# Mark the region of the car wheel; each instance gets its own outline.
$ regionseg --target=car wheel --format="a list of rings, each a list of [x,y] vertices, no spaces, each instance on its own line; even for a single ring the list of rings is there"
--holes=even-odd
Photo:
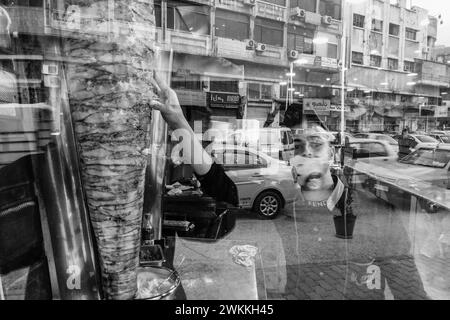
[[[274,219],[279,213],[281,209],[282,203],[280,196],[275,192],[271,191],[267,191],[260,194],[256,199],[253,208],[256,213],[263,219]]]

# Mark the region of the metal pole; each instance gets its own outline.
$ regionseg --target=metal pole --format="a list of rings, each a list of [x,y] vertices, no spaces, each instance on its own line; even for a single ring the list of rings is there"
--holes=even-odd
[[[341,133],[341,137],[340,142],[342,147],[344,145],[345,119],[345,82],[346,60],[346,37],[347,31],[346,20],[344,16],[345,14],[345,0],[342,0],[342,14],[341,12],[342,26],[341,51],[341,65],[342,63],[341,70],[341,127],[340,129]]]

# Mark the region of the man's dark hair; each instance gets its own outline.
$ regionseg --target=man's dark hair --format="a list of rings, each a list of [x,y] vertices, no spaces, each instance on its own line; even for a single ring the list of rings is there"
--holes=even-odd
[[[404,128],[402,131],[402,134],[407,133],[408,133],[408,129]]]

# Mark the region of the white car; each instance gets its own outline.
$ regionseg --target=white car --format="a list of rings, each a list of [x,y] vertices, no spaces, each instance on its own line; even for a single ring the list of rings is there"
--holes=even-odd
[[[369,139],[353,139],[344,147],[344,164],[347,165],[354,166],[356,162],[361,161],[371,162],[376,159],[380,161],[386,161],[390,160],[394,161],[398,158],[398,154],[393,149],[390,144],[385,141],[381,140]],[[365,175],[356,175],[353,179],[353,183],[358,184],[364,185],[367,179]]]
[[[211,154],[216,162],[222,164],[227,174],[233,181],[236,185],[238,190],[239,207],[245,209],[250,209],[254,211],[261,217],[267,219],[271,219],[275,218],[286,204],[295,201],[299,188],[296,182],[297,178],[292,167],[285,162],[271,157],[264,153],[251,148],[231,145],[213,147]]]
[[[399,150],[398,143],[395,139],[390,136],[386,134],[378,133],[357,133],[359,134],[354,134],[354,138],[363,139],[371,139],[376,140],[385,141],[391,146],[394,151],[394,152],[398,153]]]
[[[345,160],[348,161],[352,160],[353,161],[360,159],[372,159],[374,158],[383,160],[388,159],[397,159],[398,156],[397,153],[391,146],[388,142],[382,140],[368,139],[357,139],[353,139],[346,145],[344,150]]]

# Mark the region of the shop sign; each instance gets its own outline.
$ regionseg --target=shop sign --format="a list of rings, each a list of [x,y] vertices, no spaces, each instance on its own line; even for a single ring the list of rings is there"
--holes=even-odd
[[[339,112],[342,110],[341,105],[331,105],[330,107],[330,111]],[[346,112],[350,112],[350,107],[347,105],[344,106],[344,111]]]
[[[330,58],[324,57],[322,57],[321,62],[321,66],[323,67],[332,68],[336,68],[338,67],[338,63],[337,59]]]
[[[314,65],[317,66],[322,66],[322,57],[320,56],[316,56],[314,59]]]
[[[448,106],[446,105],[442,106],[436,106],[435,109],[435,117],[438,118],[448,117]]]
[[[207,98],[208,103],[211,107],[226,108],[236,108],[241,102],[241,98],[239,94],[231,93],[213,92],[209,92]]]
[[[297,61],[300,61],[302,65],[314,65],[315,60],[315,56],[306,54],[300,54]]]
[[[312,110],[319,113],[329,113],[331,109],[331,101],[327,99],[316,99],[307,98],[303,99],[304,108],[305,112],[307,110]]]

